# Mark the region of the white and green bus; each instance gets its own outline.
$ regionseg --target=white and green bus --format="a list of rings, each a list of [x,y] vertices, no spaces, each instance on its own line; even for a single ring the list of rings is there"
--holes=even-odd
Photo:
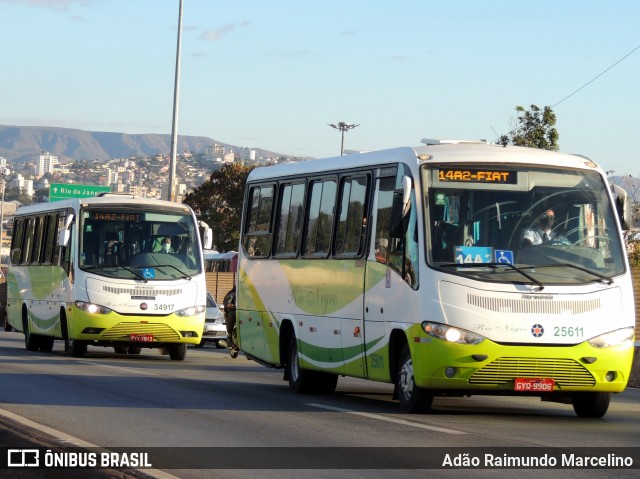
[[[125,195],[103,194],[94,198],[76,198],[18,208],[15,217],[7,281],[7,321],[10,326],[24,333],[26,350],[51,352],[56,339],[65,340],[65,349],[77,358],[86,354],[88,345],[113,347],[117,354],[139,354],[143,348],[166,348],[172,360],[184,360],[188,344],[199,344],[204,327],[206,292],[200,226],[205,242],[210,242],[211,230],[203,223],[198,223],[192,210],[186,205]],[[170,241],[171,245],[167,252],[161,248]]]
[[[393,149],[254,169],[248,176],[240,241],[237,304],[240,348],[246,356],[268,366],[284,368],[284,378],[295,392],[333,392],[341,375],[395,384],[395,396],[406,413],[429,411],[434,396],[509,395],[538,396],[545,400],[570,403],[578,416],[602,417],[608,409],[611,394],[624,390],[629,377],[633,352],[635,316],[631,276],[621,233],[629,219],[629,203],[622,191],[612,192],[600,167],[584,157],[541,150],[500,146],[477,142],[423,140],[424,146]],[[551,241],[525,246],[526,232],[552,211],[556,220],[547,228]]]

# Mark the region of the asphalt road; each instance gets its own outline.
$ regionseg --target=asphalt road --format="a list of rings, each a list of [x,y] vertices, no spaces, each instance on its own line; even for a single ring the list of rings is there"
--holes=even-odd
[[[8,469],[0,471],[0,476],[4,479],[81,479],[85,479],[89,476],[93,479],[147,479],[151,477],[137,470],[129,469],[118,470],[106,469],[91,469],[90,473],[85,470],[71,469],[59,469],[55,470],[47,469]],[[6,456],[9,449],[58,448],[65,447],[58,440],[13,421],[0,416],[0,453]]]

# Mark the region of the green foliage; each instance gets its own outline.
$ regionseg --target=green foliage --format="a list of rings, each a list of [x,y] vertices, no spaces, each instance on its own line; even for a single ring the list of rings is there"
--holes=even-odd
[[[24,205],[28,205],[32,204],[34,200],[33,196],[25,193],[24,190],[18,187],[11,188],[6,188],[5,192],[4,201],[17,201]]]
[[[537,106],[532,104],[528,112],[523,106],[517,106],[515,109],[517,113],[516,123],[507,136],[503,134],[497,142],[504,146],[511,144],[518,146],[530,147],[555,151],[559,149],[558,141],[559,135],[557,131],[554,127],[556,123],[556,116],[550,106],[545,106],[542,110]]]
[[[218,170],[213,172],[208,180],[199,187],[187,194],[183,202],[191,207],[199,219],[207,223],[213,230],[214,247],[221,252],[230,251],[238,249],[240,234],[240,226],[245,186],[249,173],[253,168],[234,163],[230,165],[225,165]]]

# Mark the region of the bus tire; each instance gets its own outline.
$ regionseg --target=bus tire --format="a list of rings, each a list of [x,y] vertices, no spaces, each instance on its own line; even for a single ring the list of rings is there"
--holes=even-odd
[[[45,336],[40,336],[39,343],[39,350],[42,352],[51,352],[53,349],[54,343],[54,339],[53,337]]]
[[[428,393],[426,390],[415,385],[412,359],[408,345],[405,344],[402,349],[396,377],[396,389],[401,409],[407,413],[423,413],[430,410],[433,400],[433,395]]]
[[[585,393],[577,393],[572,395],[572,404],[575,412],[579,417],[592,418],[602,418],[608,410],[610,402],[610,393],[604,392],[589,392]]]
[[[87,345],[85,341],[75,340],[71,339],[69,343],[69,351],[73,357],[82,358],[86,354],[87,350]]]
[[[317,371],[313,371],[302,369],[299,365],[296,336],[292,334],[289,341],[289,346],[287,352],[287,361],[285,367],[285,378],[288,379],[290,389],[294,392],[302,394],[309,393],[326,394],[330,394],[334,392],[337,386],[338,376],[335,374]]]
[[[300,366],[298,358],[298,354],[297,341],[294,333],[289,338],[289,346],[287,350],[287,360],[285,368],[285,378],[288,378],[289,388],[296,393],[305,393],[309,392],[310,381],[307,378],[307,371],[303,370]]]
[[[180,343],[182,344],[173,345],[169,347],[169,355],[171,360],[184,360],[186,356],[187,352],[187,343]]]
[[[128,347],[126,346],[114,346],[114,352],[117,354],[127,354],[128,350]]]
[[[139,355],[141,352],[142,348],[138,346],[130,346],[128,349],[128,354],[133,355]]]
[[[29,351],[38,351],[40,344],[39,335],[31,333],[28,319],[25,312],[23,319],[23,328],[25,339],[25,348]]]

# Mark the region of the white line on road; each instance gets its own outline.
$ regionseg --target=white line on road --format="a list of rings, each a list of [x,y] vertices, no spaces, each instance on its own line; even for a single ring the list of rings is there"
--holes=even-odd
[[[389,422],[397,424],[431,430],[451,434],[456,434],[461,435],[466,433],[464,432],[446,428],[411,422],[406,420],[392,418],[376,414],[368,413],[330,406],[314,403],[307,403],[306,405],[318,408],[351,414],[366,417],[372,419]]]

